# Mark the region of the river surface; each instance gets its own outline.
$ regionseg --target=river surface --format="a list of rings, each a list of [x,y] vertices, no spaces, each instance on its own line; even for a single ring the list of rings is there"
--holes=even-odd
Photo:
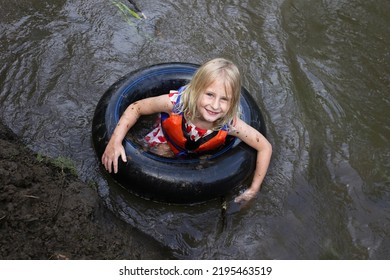
[[[9,127],[35,152],[52,157],[65,157],[73,161],[82,180],[93,183],[108,208],[128,223],[162,244],[175,258],[184,259],[390,259],[390,118],[390,0],[226,0],[222,1],[200,0],[135,1],[146,17],[139,20],[123,13],[111,0],[58,0],[44,1],[0,0],[0,119]],[[100,167],[92,146],[91,135],[92,118],[99,99],[112,83],[130,71],[153,64],[165,62],[187,62],[199,64],[214,57],[223,57],[233,60],[242,72],[244,86],[250,91],[264,115],[269,139],[273,146],[273,158],[260,194],[250,206],[239,211],[232,206],[233,197],[227,197],[227,212],[223,214],[220,201],[214,201],[192,206],[175,206],[145,200],[131,195],[112,184]],[[127,0],[117,1],[132,7]]]

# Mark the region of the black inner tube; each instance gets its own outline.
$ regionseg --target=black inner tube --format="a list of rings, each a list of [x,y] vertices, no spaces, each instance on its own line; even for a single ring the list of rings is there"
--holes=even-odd
[[[136,194],[148,199],[172,203],[196,203],[220,197],[225,195],[250,177],[255,167],[256,153],[253,149],[237,139],[216,153],[207,157],[192,158],[188,159],[163,157],[143,149],[130,137],[126,137],[123,142],[127,157],[127,164],[119,160],[118,173],[111,175],[121,186]],[[109,88],[98,103],[93,120],[92,136],[94,145],[99,161],[112,134],[122,114],[129,104],[144,98],[168,93],[171,90],[175,90],[188,83],[199,65],[183,63],[169,63],[156,65],[135,71],[123,77]],[[254,100],[245,88],[242,88],[240,106],[243,120],[265,135],[265,128],[262,115]],[[134,133],[134,126],[129,133]]]

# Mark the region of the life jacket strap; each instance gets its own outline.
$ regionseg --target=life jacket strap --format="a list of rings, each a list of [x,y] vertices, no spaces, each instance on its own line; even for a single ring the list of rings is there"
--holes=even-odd
[[[186,150],[191,151],[192,151],[196,150],[200,146],[208,141],[214,137],[218,134],[218,131],[214,131],[211,133],[203,137],[201,137],[197,140],[196,141],[190,138],[190,136],[187,131],[185,127],[185,120],[184,116],[182,116],[183,120],[182,121],[182,128],[183,134],[186,139],[185,146]]]

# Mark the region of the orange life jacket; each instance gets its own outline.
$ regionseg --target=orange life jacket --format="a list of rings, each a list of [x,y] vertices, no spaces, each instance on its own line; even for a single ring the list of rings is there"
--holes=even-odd
[[[180,114],[171,113],[170,115],[166,114],[162,118],[161,125],[168,144],[174,153],[176,155],[201,154],[207,151],[215,150],[224,145],[228,132],[222,129],[218,131],[215,131],[210,134],[200,138],[196,141],[191,140],[187,134],[184,125],[183,118],[184,117]]]

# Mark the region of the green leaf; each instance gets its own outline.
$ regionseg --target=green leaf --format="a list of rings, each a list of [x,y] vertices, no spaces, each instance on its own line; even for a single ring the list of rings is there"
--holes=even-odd
[[[131,16],[137,19],[141,20],[142,18],[134,11],[124,4],[120,2],[115,1],[111,2],[120,9],[120,10],[127,19],[127,21],[129,20],[128,17]]]

